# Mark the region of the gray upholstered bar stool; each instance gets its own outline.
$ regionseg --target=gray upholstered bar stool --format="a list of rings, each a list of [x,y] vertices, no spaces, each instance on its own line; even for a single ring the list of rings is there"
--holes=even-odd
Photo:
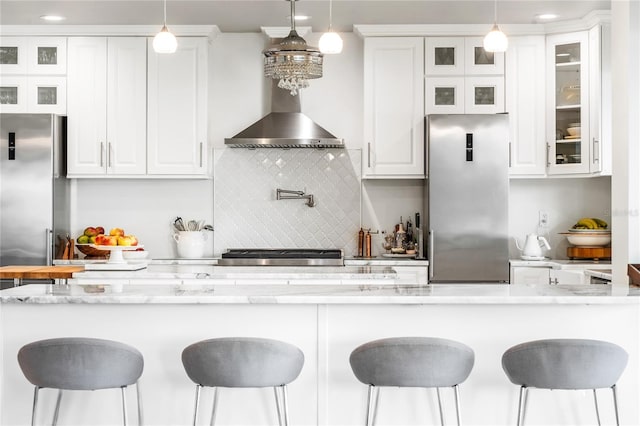
[[[522,343],[507,350],[502,356],[502,366],[509,380],[520,387],[517,424],[524,424],[528,392],[528,388],[575,390],[593,390],[596,415],[599,425],[600,421],[596,389],[611,388],[613,395],[616,423],[619,424],[619,420],[616,393],[616,383],[627,365],[628,353],[618,345],[604,341],[581,339],[547,339]]]
[[[368,400],[366,414],[366,425],[372,425],[375,421],[378,402],[378,387],[413,387],[436,388],[441,424],[445,425],[439,387],[454,387],[457,425],[460,425],[460,413],[458,385],[467,379],[473,367],[475,358],[474,351],[466,345],[452,340],[428,337],[396,337],[371,341],[356,348],[350,355],[350,364],[357,379],[368,386]]]
[[[115,341],[91,338],[68,337],[43,340],[30,343],[20,349],[17,356],[20,367],[27,380],[35,385],[32,415],[32,425],[35,424],[37,411],[38,393],[41,388],[49,388],[58,389],[58,394],[53,421],[54,426],[57,422],[63,390],[94,390],[120,388],[122,397],[123,423],[127,426],[127,414],[125,388],[135,383],[137,392],[138,422],[142,425],[142,415],[139,386],[137,382],[143,372],[144,362],[142,354],[136,349],[128,345]]]
[[[197,424],[201,387],[214,387],[214,398],[210,424],[214,424],[217,406],[218,388],[254,388],[273,387],[275,396],[279,425],[289,425],[286,386],[298,377],[304,364],[304,353],[294,345],[273,339],[242,337],[229,337],[205,340],[195,343],[185,348],[182,354],[182,360],[186,373],[196,385],[196,397],[193,424]]]

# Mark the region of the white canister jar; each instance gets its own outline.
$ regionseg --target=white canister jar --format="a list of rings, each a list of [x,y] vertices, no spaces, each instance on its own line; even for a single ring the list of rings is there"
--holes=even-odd
[[[205,243],[207,236],[203,231],[180,231],[172,235],[177,244],[178,257],[183,258],[203,258]]]

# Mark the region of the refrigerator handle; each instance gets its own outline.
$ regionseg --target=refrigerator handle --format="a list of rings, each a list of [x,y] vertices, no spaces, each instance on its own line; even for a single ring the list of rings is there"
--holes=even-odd
[[[433,261],[434,245],[434,233],[433,229],[429,229],[429,236],[427,252],[428,260],[429,275],[429,279],[432,279],[434,275],[434,265]]]
[[[45,228],[46,250],[46,265],[50,267],[53,263],[53,230],[50,228]]]

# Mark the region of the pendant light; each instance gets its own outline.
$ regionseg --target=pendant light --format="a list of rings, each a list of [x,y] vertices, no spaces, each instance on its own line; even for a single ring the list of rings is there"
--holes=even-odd
[[[497,22],[497,0],[494,0],[494,24],[490,32],[485,36],[483,44],[484,49],[489,52],[505,52],[508,47],[508,40],[506,36],[499,28]]]
[[[164,17],[163,26],[160,32],[154,37],[153,44],[153,48],[156,53],[174,53],[177,48],[177,42],[176,38],[168,29],[166,25],[166,0],[164,0]]]
[[[298,95],[300,89],[310,86],[308,80],[322,77],[323,54],[317,48],[307,45],[306,41],[297,34],[295,27],[295,0],[289,0],[291,7],[291,29],[288,35],[278,44],[263,51],[264,59],[264,76],[279,80],[278,87],[289,91],[292,96]]]
[[[327,54],[336,54],[341,53],[343,46],[343,42],[339,34],[332,30],[332,0],[329,0],[329,24],[328,31],[323,34],[319,40],[319,48],[322,53]]]

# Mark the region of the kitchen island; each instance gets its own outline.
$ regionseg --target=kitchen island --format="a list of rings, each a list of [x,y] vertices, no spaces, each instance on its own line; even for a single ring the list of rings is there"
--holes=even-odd
[[[603,339],[619,344],[630,353],[629,365],[618,384],[621,424],[640,425],[640,414],[637,402],[640,397],[639,373],[640,297],[638,288],[617,295],[609,285],[571,286],[461,285],[369,285],[341,282],[312,285],[285,284],[241,285],[217,284],[216,278],[202,277],[196,283],[162,284],[142,283],[116,284],[31,285],[0,291],[0,320],[2,336],[2,386],[0,424],[28,424],[31,412],[32,388],[20,372],[15,355],[21,346],[33,340],[63,336],[88,336],[119,340],[136,346],[145,356],[145,369],[141,381],[146,425],[190,425],[195,387],[184,372],[179,356],[184,347],[197,340],[223,336],[260,336],[284,340],[299,346],[306,356],[301,376],[289,386],[291,424],[349,425],[363,424],[367,388],[356,380],[349,368],[348,356],[355,347],[369,340],[392,336],[434,336],[455,339],[472,346],[477,358],[470,377],[461,387],[463,425],[507,425],[515,422],[518,388],[505,377],[499,361],[505,349],[523,341],[542,338],[567,337]],[[594,423],[593,401],[591,392],[531,391],[528,416],[528,424],[569,425]],[[439,423],[435,391],[419,389],[382,389],[378,424],[435,424]],[[218,424],[274,424],[277,418],[271,389],[240,390],[224,389],[220,396]],[[119,420],[119,392],[110,390],[66,395],[60,415],[60,424],[117,424]],[[605,423],[613,423],[612,400],[601,391],[601,415]],[[42,412],[51,415],[56,392],[41,391]],[[443,390],[447,418],[452,421],[451,390]],[[212,393],[204,391],[204,412],[209,411]]]

